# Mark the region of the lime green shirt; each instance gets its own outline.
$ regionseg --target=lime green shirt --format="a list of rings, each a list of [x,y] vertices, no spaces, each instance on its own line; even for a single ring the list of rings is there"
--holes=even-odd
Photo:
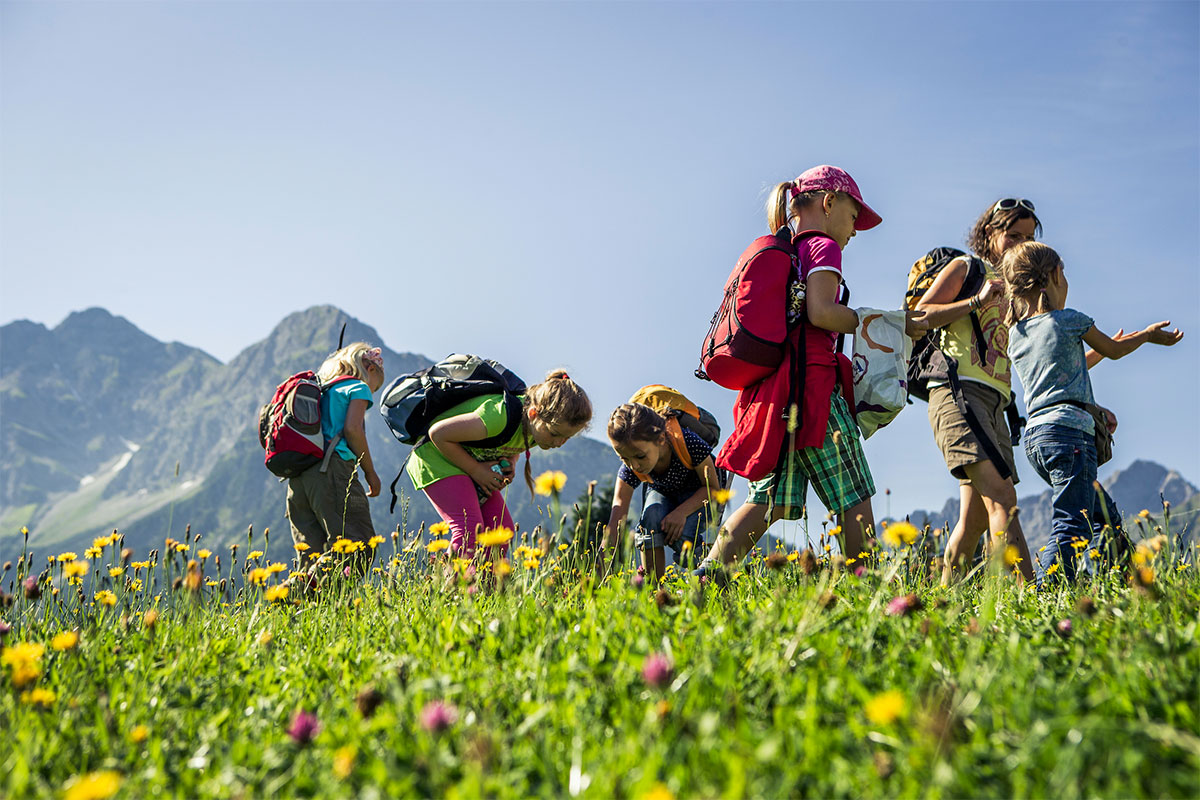
[[[415,448],[407,462],[406,471],[416,489],[421,489],[443,478],[466,474],[451,462],[432,442],[427,442]],[[469,413],[474,414],[483,421],[488,437],[499,435],[503,432],[507,421],[502,394],[477,397],[463,402],[435,418],[434,422]],[[525,451],[532,443],[527,444],[525,430],[522,424],[510,441],[500,446],[488,448],[465,447],[468,453],[481,462],[508,458],[515,462],[515,456]]]
[[[962,317],[940,330],[940,347],[946,355],[957,360],[959,379],[982,383],[994,389],[1007,401],[1011,396],[1011,365],[1007,356],[1009,331],[1004,319],[1004,309],[1007,305],[1007,294],[993,297],[977,311],[986,346],[986,361],[981,361],[975,344],[973,328],[969,315]],[[985,261],[987,279],[1000,277],[992,265]],[[944,385],[945,381],[938,383],[931,382],[929,386]]]

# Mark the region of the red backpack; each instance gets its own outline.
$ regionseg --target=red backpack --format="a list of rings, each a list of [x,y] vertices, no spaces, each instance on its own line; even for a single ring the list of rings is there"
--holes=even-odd
[[[339,376],[323,386],[313,371],[307,370],[290,377],[278,386],[271,401],[264,405],[259,414],[259,441],[265,450],[265,464],[268,470],[282,478],[294,478],[319,462],[325,470],[324,462],[341,438],[340,432],[329,444],[325,442],[321,426],[320,398],[324,391],[339,383],[357,378],[349,375]]]
[[[713,381],[726,388],[740,390],[759,382],[777,369],[783,360],[789,332],[787,306],[801,304],[803,298],[788,299],[789,286],[802,286],[798,280],[799,263],[789,229],[781,228],[777,234],[757,237],[742,254],[726,282],[722,303],[713,316],[702,347],[700,365],[695,374],[700,379]]]

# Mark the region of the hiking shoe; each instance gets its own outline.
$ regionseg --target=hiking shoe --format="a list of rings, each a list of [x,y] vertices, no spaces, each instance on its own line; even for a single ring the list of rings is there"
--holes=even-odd
[[[729,582],[728,572],[722,564],[710,559],[705,559],[696,569],[692,570],[691,575],[698,577],[702,585],[707,583],[711,583],[719,589],[723,589],[728,586]]]

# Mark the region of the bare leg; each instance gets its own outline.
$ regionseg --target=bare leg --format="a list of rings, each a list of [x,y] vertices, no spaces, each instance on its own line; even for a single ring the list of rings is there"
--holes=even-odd
[[[761,536],[778,517],[774,514],[767,518],[767,505],[746,502],[732,513],[729,519],[720,529],[717,537],[705,560],[723,564],[735,563],[751,550]]]
[[[1016,547],[1021,560],[1019,566],[1022,577],[1027,581],[1034,578],[1028,547],[1016,516],[1009,516],[1016,505],[1016,491],[1010,479],[1003,479],[990,461],[985,460],[964,467],[971,486],[981,499],[987,518],[987,529],[994,535],[1005,533],[1006,544]],[[960,521],[947,545],[942,584],[949,585],[957,568],[960,575],[967,572],[981,532],[972,512],[973,502],[964,504],[965,514],[960,511]],[[962,496],[967,500],[965,491]]]
[[[842,531],[840,545],[844,556],[848,558],[857,558],[863,553],[863,543],[867,536],[874,533],[875,523],[872,506],[871,499],[867,498],[838,515],[838,524]]]
[[[663,547],[647,547],[641,551],[641,555],[642,565],[647,574],[654,574],[656,582],[661,582],[665,572],[665,553]]]

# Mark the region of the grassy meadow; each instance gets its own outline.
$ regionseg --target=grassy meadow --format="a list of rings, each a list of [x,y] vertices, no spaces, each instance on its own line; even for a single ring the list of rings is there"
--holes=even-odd
[[[752,555],[724,588],[670,571],[661,589],[627,566],[598,581],[584,553],[522,534],[483,567],[448,560],[441,531],[400,533],[318,560],[252,532],[233,546],[209,552],[203,538],[169,542],[153,553],[123,553],[120,535],[102,538],[85,554],[38,553],[6,567],[0,629],[0,797],[621,797],[1200,797],[1200,725],[1198,707],[1200,581],[1188,553],[1151,519],[1141,521],[1134,565],[1102,569],[1076,586],[1039,592],[1016,584],[1000,553],[960,585],[944,590],[931,575],[929,533],[892,526],[869,557],[849,563],[823,550]],[[287,578],[304,563],[315,577]],[[512,533],[499,530],[483,541],[503,542]]]

